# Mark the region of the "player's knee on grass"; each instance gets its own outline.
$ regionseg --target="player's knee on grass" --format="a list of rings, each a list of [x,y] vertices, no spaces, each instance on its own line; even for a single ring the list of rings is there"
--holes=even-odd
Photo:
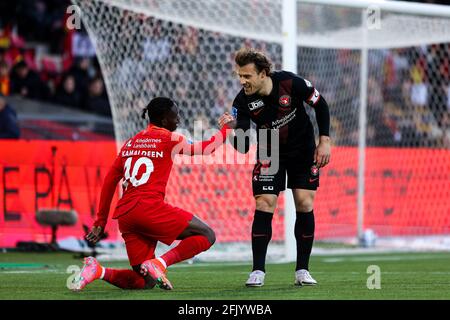
[[[143,289],[153,289],[156,285],[156,281],[149,275],[145,276],[143,276],[143,277],[145,281],[145,288]],[[140,269],[141,265],[134,265],[136,266],[132,266],[133,271],[134,271],[141,276]]]
[[[214,244],[216,240],[216,236],[214,230],[201,220],[198,217],[194,216],[192,220],[190,222],[187,228],[181,233],[177,239],[181,240],[191,236],[200,235],[201,235],[207,238],[211,245],[213,245]]]
[[[255,195],[256,206],[256,210],[273,213],[275,209],[277,202],[277,196],[273,195],[257,195],[256,197]]]
[[[198,233],[197,234],[206,237],[212,246],[214,244],[216,240],[216,236],[214,230],[210,227],[207,225],[202,223],[202,224],[197,226]],[[192,234],[195,235],[197,235],[196,234]]]
[[[207,238],[211,244],[212,245],[214,244],[216,240],[216,236],[214,230],[212,228],[208,227],[206,228],[208,229],[204,231],[206,232],[205,237]]]

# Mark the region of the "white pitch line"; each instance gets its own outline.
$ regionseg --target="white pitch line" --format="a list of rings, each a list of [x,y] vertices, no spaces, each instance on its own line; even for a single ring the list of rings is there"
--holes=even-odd
[[[426,255],[428,256],[420,255],[407,255],[405,256],[381,256],[359,257],[350,257],[328,258],[322,259],[322,262],[328,263],[347,262],[354,262],[377,261],[394,261],[415,260],[426,260],[433,259],[431,260],[440,259],[448,259],[450,256],[446,256]]]
[[[65,274],[66,272],[55,270],[22,270],[6,271],[0,270],[0,274],[37,274],[50,273]]]

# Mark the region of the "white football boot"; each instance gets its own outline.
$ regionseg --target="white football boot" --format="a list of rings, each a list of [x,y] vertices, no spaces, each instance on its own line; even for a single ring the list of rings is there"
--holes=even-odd
[[[302,286],[312,286],[317,284],[317,280],[313,279],[308,270],[304,269],[300,269],[295,272],[295,285]]]
[[[265,274],[264,272],[259,270],[254,270],[256,271],[251,272],[248,279],[245,284],[248,287],[260,287],[264,285]]]

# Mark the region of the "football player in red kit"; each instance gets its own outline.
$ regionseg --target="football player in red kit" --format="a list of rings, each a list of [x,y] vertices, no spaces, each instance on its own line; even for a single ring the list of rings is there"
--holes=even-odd
[[[168,266],[190,258],[210,248],[215,241],[214,231],[205,223],[191,213],[164,202],[165,191],[175,154],[185,154],[189,155],[208,154],[212,152],[225,141],[229,122],[233,121],[233,117],[226,112],[218,120],[221,130],[209,140],[190,144],[183,135],[175,133],[179,120],[177,106],[170,98],[158,97],[152,100],[144,110],[142,116],[151,119],[148,127],[126,142],[120,152],[105,179],[101,193],[99,210],[93,227],[86,239],[94,243],[99,241],[106,225],[112,199],[118,182],[123,179],[123,196],[118,202],[112,218],[118,220],[119,229],[125,242],[128,257],[133,270],[104,268],[94,257],[86,258],[79,276],[74,279],[73,289],[77,291],[82,289],[88,284],[97,279],[101,279],[123,289],[141,289],[152,288],[156,285],[163,289],[170,290],[174,288],[166,276],[166,270]],[[174,240],[181,240],[178,245],[161,256],[156,258],[154,253],[158,240],[170,246]]]

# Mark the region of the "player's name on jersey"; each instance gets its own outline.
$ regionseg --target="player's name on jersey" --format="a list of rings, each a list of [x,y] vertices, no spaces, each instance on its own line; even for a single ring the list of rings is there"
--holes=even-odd
[[[137,150],[124,150],[126,151],[122,151],[122,157],[137,156],[145,156],[153,158],[163,158],[164,156],[164,152],[162,151],[155,151]]]

